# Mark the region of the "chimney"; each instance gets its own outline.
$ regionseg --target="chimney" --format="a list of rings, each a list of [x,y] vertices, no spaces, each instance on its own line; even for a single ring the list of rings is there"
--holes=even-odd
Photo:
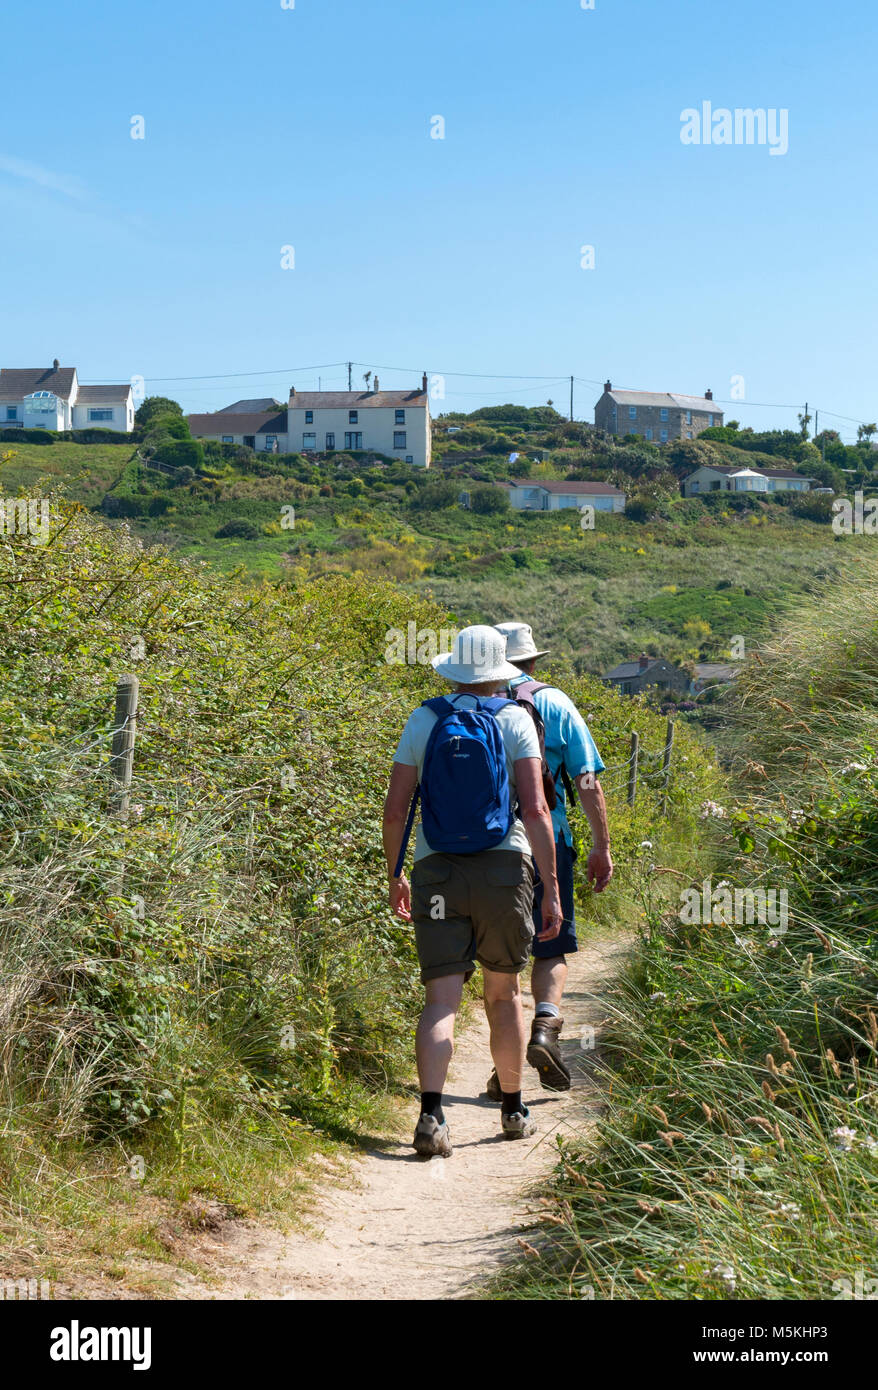
[[[612,384],[611,380],[607,379],[604,385],[604,392],[612,392]]]
[[[59,359],[55,358],[53,361],[53,369],[57,371],[59,369],[60,365]]]
[[[295,386],[291,386],[289,394],[291,399],[296,396],[296,390]]]
[[[424,372],[422,378],[422,385],[421,389],[423,393],[427,393],[427,374],[428,373]]]
[[[645,669],[649,665],[651,658],[645,654],[641,654],[638,659],[638,664],[641,671]]]
[[[373,379],[373,392],[378,394],[379,388],[379,380],[376,375]]]
[[[709,400],[713,400],[713,395],[711,389],[707,389],[705,393],[705,399]]]

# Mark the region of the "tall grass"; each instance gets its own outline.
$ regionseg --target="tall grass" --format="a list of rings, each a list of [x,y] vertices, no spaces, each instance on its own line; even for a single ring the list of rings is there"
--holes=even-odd
[[[611,1020],[600,1065],[609,1091],[607,1112],[593,1140],[565,1143],[538,1252],[508,1276],[504,1289],[523,1297],[821,1299],[874,1296],[877,1284],[878,1088],[876,1081],[878,954],[878,561],[863,548],[853,554],[842,578],[799,612],[749,666],[726,713],[735,730],[737,753],[723,805],[706,806],[702,847],[681,878],[648,874],[643,881],[644,929],[631,966],[611,1000]],[[788,894],[787,929],[733,919],[721,903],[701,925],[681,920],[679,890],[707,879],[743,889],[759,886]]]

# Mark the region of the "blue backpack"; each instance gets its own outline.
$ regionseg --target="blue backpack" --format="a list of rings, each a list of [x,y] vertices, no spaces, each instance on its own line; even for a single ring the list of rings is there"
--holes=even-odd
[[[477,698],[476,708],[459,708],[444,696],[422,702],[438,716],[426,746],[421,777],[411,803],[394,876],[400,876],[419,797],[422,803],[422,821],[425,838],[433,852],[472,854],[497,846],[507,836],[514,822],[504,744],[496,716],[500,709],[515,702],[502,697]]]

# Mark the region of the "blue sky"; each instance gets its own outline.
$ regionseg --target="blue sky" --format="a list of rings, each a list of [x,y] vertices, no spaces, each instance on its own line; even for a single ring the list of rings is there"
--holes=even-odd
[[[573,373],[576,417],[591,419],[599,383],[731,397],[733,377],[744,394],[725,413],[757,427],[789,426],[806,399],[847,439],[876,415],[875,141],[878,88],[874,80],[875,14],[867,0],[797,1],[595,0],[591,11],[575,0],[297,0],[291,11],[278,0],[152,0],[148,6],[97,0],[26,7],[20,0],[0,24],[5,55],[0,146],[1,365],[76,364],[82,381],[123,381],[142,374],[149,392],[172,395],[188,410],[209,410],[239,398],[346,384],[345,360],[378,370],[383,386],[415,385],[422,370],[444,375],[447,395],[433,412],[503,401],[566,406]],[[707,100],[719,106],[789,110],[789,151],[774,157],[766,146],[684,146],[680,113]],[[581,269],[580,246],[595,246],[595,269]],[[282,246],[295,247],[295,269],[281,269]],[[431,117],[445,120],[445,139],[430,139]],[[133,116],[145,120],[145,140],[130,139]]]

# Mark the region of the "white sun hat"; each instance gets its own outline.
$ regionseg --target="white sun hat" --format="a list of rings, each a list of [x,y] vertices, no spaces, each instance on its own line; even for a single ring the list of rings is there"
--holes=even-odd
[[[510,621],[496,625],[496,630],[506,637],[506,655],[508,660],[515,662],[526,661],[534,658],[548,655],[550,649],[538,650],[535,645],[531,627],[527,624],[519,622]]]
[[[432,666],[442,678],[450,682],[460,684],[477,684],[506,681],[520,675],[520,671],[506,660],[506,637],[497,628],[485,625],[474,625],[461,630],[457,635],[451,652],[438,655],[432,659]]]

